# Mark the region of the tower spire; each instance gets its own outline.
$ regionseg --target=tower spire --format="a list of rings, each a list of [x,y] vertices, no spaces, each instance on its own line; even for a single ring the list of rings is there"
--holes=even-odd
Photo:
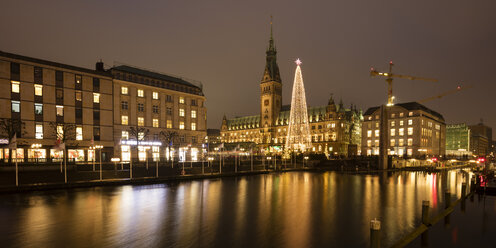
[[[273,40],[273,31],[272,27],[273,21],[272,23],[273,18],[271,14],[270,19],[270,29],[271,27],[270,39]]]
[[[270,35],[269,46],[266,52],[266,66],[262,82],[272,81],[281,82],[278,65],[277,64],[276,58],[277,52],[274,44],[272,23],[272,17],[271,15],[270,24]]]

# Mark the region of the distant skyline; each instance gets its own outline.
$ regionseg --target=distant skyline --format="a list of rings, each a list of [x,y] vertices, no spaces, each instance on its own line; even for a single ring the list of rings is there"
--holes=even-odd
[[[429,102],[424,105],[442,114],[447,124],[456,123],[478,124],[482,118],[486,125],[496,129],[496,85],[493,70],[496,53],[496,2],[488,0],[474,2],[460,1],[431,1],[423,0],[410,2],[389,0],[367,1],[199,1],[73,1],[44,1],[3,1],[0,19],[0,50],[82,67],[93,68],[95,63],[102,58],[107,69],[119,62],[196,80],[202,81],[207,99],[208,128],[219,128],[224,114],[230,117],[259,113],[259,85],[265,65],[265,55],[270,33],[270,16],[273,15],[273,32],[283,84],[283,104],[290,104],[296,58],[301,58],[308,106],[326,105],[331,92],[338,103],[341,98],[347,108],[353,103],[362,110],[386,103],[386,84],[383,78],[371,78],[368,73],[371,67],[386,71],[390,60],[396,64],[392,72],[439,79],[438,83],[394,79],[393,91],[397,102],[418,101],[454,89],[459,85],[474,87]]]

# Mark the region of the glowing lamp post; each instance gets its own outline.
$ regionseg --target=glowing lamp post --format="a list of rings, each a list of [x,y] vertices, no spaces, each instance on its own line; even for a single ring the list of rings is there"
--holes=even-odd
[[[101,171],[99,171],[100,177],[100,181],[102,181],[102,164],[101,153],[101,149],[104,147],[101,145],[97,145],[92,148],[95,149],[95,150],[98,149],[100,150],[100,164],[99,168],[100,166],[99,170]]]
[[[310,157],[306,156],[304,158],[304,168],[305,166],[305,160],[308,165],[308,160],[309,158]]]
[[[114,170],[116,170],[116,166],[118,162],[119,163],[120,162],[120,158],[111,158],[111,162],[115,163],[114,164]],[[121,171],[122,169],[122,163],[121,165]]]

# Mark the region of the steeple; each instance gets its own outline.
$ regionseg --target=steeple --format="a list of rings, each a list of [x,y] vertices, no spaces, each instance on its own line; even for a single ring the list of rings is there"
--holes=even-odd
[[[273,35],[272,22],[272,18],[271,16],[270,27],[270,35],[269,46],[266,52],[266,65],[262,82],[273,81],[275,81],[281,83],[281,82],[278,65],[277,66],[276,56],[277,52],[274,43]]]

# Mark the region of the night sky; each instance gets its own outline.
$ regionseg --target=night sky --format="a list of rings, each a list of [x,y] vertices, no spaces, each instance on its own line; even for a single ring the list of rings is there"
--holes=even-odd
[[[394,73],[437,78],[439,83],[399,79],[394,81],[394,94],[397,102],[417,101],[454,89],[459,85],[474,87],[424,104],[444,115],[447,123],[479,124],[481,117],[486,125],[496,128],[496,76],[494,72],[496,53],[496,0],[465,1],[457,0],[443,1],[422,0],[408,1],[389,0],[323,1],[186,1],[5,1],[1,2],[0,27],[0,50],[93,69],[95,61],[102,59],[108,69],[116,62],[125,63],[203,82],[207,103],[209,128],[219,128],[223,114],[231,117],[259,113],[259,85],[265,65],[265,50],[268,45],[270,16],[273,15],[274,36],[283,83],[283,104],[289,104],[295,68],[294,59],[301,58],[308,105],[325,105],[331,93],[338,102],[341,97],[346,107],[353,103],[365,111],[369,107],[386,103],[386,83],[382,78],[370,78],[369,71],[371,67],[386,71],[390,59],[395,63]]]

